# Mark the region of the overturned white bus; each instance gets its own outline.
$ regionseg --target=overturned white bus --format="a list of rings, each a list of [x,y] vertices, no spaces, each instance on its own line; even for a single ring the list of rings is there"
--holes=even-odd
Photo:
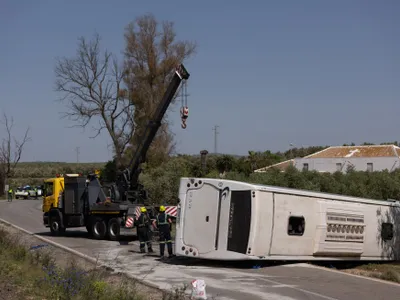
[[[260,185],[228,180],[203,178],[182,178],[180,182],[178,213],[177,212],[175,251],[178,256],[193,257],[218,260],[246,260],[251,259],[274,260],[375,260],[399,260],[400,256],[399,238],[400,230],[396,230],[400,221],[400,203],[396,201],[381,201],[301,190]]]

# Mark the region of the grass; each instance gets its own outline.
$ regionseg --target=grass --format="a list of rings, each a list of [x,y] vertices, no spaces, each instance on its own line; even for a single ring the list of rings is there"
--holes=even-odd
[[[353,274],[365,276],[379,279],[393,282],[400,283],[400,263],[372,263],[370,264],[364,264],[356,267],[343,270],[344,271]]]
[[[2,291],[0,298],[9,299],[58,299],[69,300],[78,299],[115,300],[141,300],[149,299],[147,295],[142,295],[138,290],[133,280],[128,280],[121,277],[117,280],[101,269],[95,267],[90,270],[81,268],[73,261],[69,262],[66,266],[60,267],[53,258],[50,251],[45,248],[33,249],[28,249],[19,243],[19,237],[12,235],[5,230],[0,228],[0,290]],[[181,289],[177,289],[172,293],[164,293],[163,300],[174,300],[185,299],[184,291],[186,287]]]

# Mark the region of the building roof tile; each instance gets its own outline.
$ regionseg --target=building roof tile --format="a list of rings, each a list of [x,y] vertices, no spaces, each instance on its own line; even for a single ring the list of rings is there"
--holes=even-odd
[[[400,157],[400,147],[393,145],[363,145],[361,146],[333,146],[304,157],[305,158],[356,158],[379,157]],[[282,170],[286,169],[289,165],[293,165],[294,161],[295,160],[291,159],[279,163],[255,170],[255,172],[263,172],[272,167]]]
[[[368,145],[364,146],[338,146],[330,147],[321,151],[308,156],[307,158],[342,158],[357,157],[361,158],[372,157],[392,157],[399,156],[400,148],[394,145]]]

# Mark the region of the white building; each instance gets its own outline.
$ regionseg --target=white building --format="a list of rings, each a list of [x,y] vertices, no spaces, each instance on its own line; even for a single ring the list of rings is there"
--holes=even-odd
[[[326,172],[333,173],[337,171],[346,172],[348,168],[352,168],[356,171],[381,171],[385,170],[392,171],[400,167],[400,147],[393,145],[369,145],[367,146],[335,146],[327,148],[323,150],[302,158],[296,158],[263,168],[254,171],[257,172],[264,172],[268,169],[274,167],[284,171],[288,166],[293,165],[299,170],[314,170],[320,172]]]

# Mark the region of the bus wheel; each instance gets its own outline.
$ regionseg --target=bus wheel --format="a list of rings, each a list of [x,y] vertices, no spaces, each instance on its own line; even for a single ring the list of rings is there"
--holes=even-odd
[[[115,241],[119,239],[120,233],[120,223],[119,223],[117,218],[113,218],[109,220],[107,228],[107,234],[109,239],[113,241]]]
[[[100,240],[104,239],[107,233],[107,227],[105,221],[101,218],[97,218],[93,220],[91,229],[93,237],[98,240]]]

